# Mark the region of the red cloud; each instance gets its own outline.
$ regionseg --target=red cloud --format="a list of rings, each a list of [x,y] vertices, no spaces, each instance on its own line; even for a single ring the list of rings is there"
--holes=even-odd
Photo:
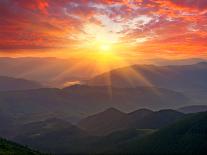
[[[47,9],[49,5],[47,0],[12,0],[14,4],[15,3],[16,3],[21,7],[27,9],[34,10],[32,11],[38,10],[42,12],[43,13],[47,13]]]
[[[123,26],[121,41],[128,43],[140,38],[149,38],[142,46],[143,52],[150,53],[157,51],[157,53],[164,51],[174,51],[174,53],[183,52],[194,54],[197,51],[206,50],[205,45],[207,38],[206,26],[207,22],[207,0],[136,0],[132,1],[126,0],[0,0],[0,49],[39,48],[48,48],[65,47],[70,45],[77,44],[78,40],[72,40],[69,36],[72,34],[77,34],[83,31],[82,28],[86,22],[91,22],[102,25],[102,21],[98,20],[93,16],[101,15],[105,15],[112,21]],[[152,19],[149,23],[136,27],[137,23],[130,22],[135,26],[132,28],[123,24],[125,24],[130,21],[142,15],[152,18]],[[107,21],[109,25],[114,23]]]

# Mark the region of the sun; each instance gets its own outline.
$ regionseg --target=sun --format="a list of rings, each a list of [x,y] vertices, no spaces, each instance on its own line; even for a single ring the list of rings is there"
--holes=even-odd
[[[101,44],[103,45],[99,45],[101,46],[99,47],[101,51],[105,52],[109,52],[111,49],[111,45],[107,44]]]

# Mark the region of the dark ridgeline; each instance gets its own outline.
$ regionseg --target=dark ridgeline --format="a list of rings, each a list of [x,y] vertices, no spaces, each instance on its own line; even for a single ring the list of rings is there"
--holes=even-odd
[[[113,108],[112,108],[105,110],[105,111],[92,116],[90,116],[86,118],[81,120],[78,124],[79,127],[92,135],[103,136],[111,133],[117,131],[129,129],[155,129],[160,128],[172,123],[181,118],[185,115],[184,114],[173,110],[162,110],[155,112],[152,111],[147,109],[142,109],[129,113],[124,113],[117,110]]]

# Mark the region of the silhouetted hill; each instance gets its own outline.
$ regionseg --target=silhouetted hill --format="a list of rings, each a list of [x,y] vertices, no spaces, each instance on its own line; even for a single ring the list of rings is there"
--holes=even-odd
[[[202,62],[200,63],[191,65],[175,66],[165,66],[143,65],[135,65],[127,67],[116,69],[97,76],[88,81],[87,82],[88,85],[110,85],[118,87],[127,87],[148,86],[152,86],[170,89],[178,91],[201,90],[205,90],[207,89],[207,85],[206,81],[207,77],[207,62]]]
[[[185,116],[183,113],[173,110],[159,110],[161,111],[154,112],[150,114],[147,115],[141,119],[138,118],[137,121],[135,117],[135,123],[134,123],[136,128],[148,129],[148,128],[152,129],[161,128],[170,124],[171,124],[177,120]]]
[[[203,112],[205,113],[192,114],[194,115],[189,116],[184,119],[179,121],[174,124],[160,130],[152,134],[140,139],[132,139],[132,140],[120,145],[118,145],[114,152],[112,150],[107,152],[109,152],[126,154],[141,154],[145,155],[164,154],[173,154],[171,155],[177,154],[194,155],[198,155],[205,154],[207,150],[207,139],[206,141],[207,133],[207,112]]]
[[[28,148],[20,145],[16,143],[0,138],[0,154],[3,155],[39,155],[41,154]]]
[[[191,105],[193,106],[188,106],[177,109],[179,111],[185,113],[192,113],[203,112],[207,111],[207,105]]]
[[[89,133],[93,135],[105,135],[110,133],[114,131],[127,129],[128,127],[128,119],[126,114],[113,108],[111,108],[102,112],[86,118],[80,121],[78,126]]]
[[[86,118],[80,121],[78,125],[80,128],[86,131],[92,135],[97,135],[101,136],[106,135],[113,132],[121,130],[134,129],[155,129],[163,127],[168,125],[185,116],[184,114],[173,110],[163,110],[155,112],[145,109],[141,109],[131,113],[123,113],[117,110],[113,109],[109,109],[105,111]]]
[[[18,90],[22,90],[33,89],[41,88],[43,87],[40,83],[28,80],[16,78],[8,77],[4,76],[0,76],[0,91]]]

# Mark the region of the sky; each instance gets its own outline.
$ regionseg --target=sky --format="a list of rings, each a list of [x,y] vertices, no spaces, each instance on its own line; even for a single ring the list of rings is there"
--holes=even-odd
[[[124,58],[128,59],[157,58],[167,58],[171,59],[197,57],[207,58],[207,0],[0,0],[0,56],[22,57],[29,56],[37,56],[46,57],[50,56],[61,57],[93,57],[103,59],[101,60],[109,59],[113,62],[114,59]]]

